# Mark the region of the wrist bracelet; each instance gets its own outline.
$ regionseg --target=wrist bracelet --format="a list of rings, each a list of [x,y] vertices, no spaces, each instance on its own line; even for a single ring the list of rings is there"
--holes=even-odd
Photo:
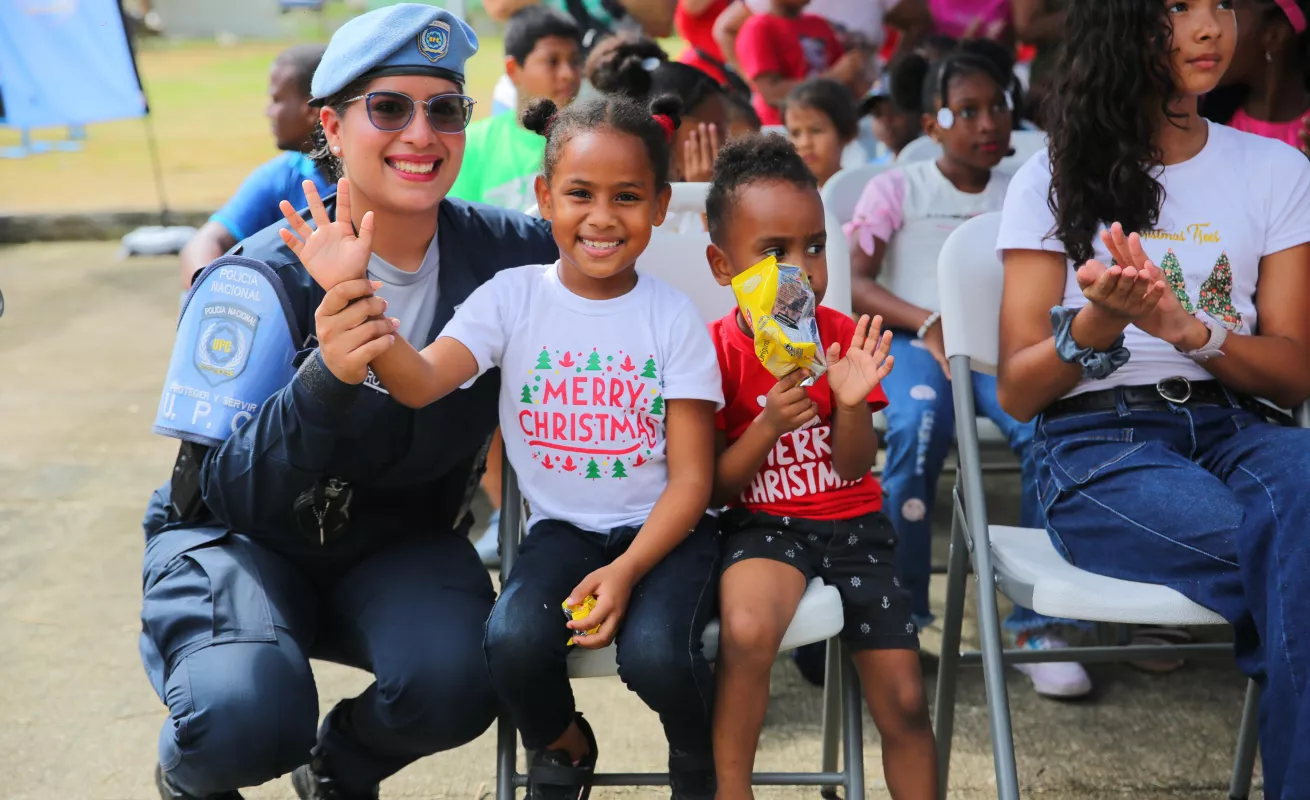
[[[923,339],[929,330],[941,320],[941,313],[938,311],[933,311],[927,318],[918,330],[917,335],[917,339]]]
[[[1082,367],[1084,376],[1090,379],[1101,379],[1107,377],[1129,361],[1132,353],[1124,346],[1125,336],[1121,333],[1108,350],[1097,351],[1090,347],[1080,347],[1074,339],[1071,332],[1072,323],[1079,310],[1058,306],[1051,308],[1050,314],[1054,335],[1057,356],[1066,363],[1078,364]]]

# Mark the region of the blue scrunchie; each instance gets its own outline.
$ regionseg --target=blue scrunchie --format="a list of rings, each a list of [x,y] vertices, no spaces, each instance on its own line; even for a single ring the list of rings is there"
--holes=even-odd
[[[1124,345],[1125,338],[1122,332],[1107,351],[1096,351],[1089,347],[1080,347],[1075,341],[1071,332],[1071,327],[1078,310],[1055,305],[1050,312],[1057,355],[1063,362],[1080,364],[1085,377],[1095,380],[1107,377],[1130,361],[1131,353]]]

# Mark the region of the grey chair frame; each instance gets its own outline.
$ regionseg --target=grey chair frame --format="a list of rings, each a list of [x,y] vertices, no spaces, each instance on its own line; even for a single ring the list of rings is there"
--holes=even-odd
[[[819,772],[755,773],[752,783],[759,786],[820,786],[823,797],[836,799],[839,786],[847,800],[865,800],[865,781],[863,763],[863,701],[858,676],[838,637],[827,640],[826,674],[823,699],[821,767]],[[514,472],[506,456],[503,460],[503,474],[500,530],[501,576],[508,575],[515,561],[523,529],[523,500]],[[502,713],[497,722],[497,755],[496,800],[514,800],[517,789],[527,787],[527,775],[517,770],[517,733],[512,723]],[[669,786],[668,773],[598,773],[594,777],[595,786]],[[838,748],[843,751],[842,766],[838,769]]]
[[[970,358],[966,354],[950,357],[960,463],[953,499],[953,513],[941,657],[934,706],[934,730],[937,738],[940,797],[946,798],[952,742],[958,666],[982,664],[987,697],[998,795],[1001,800],[1017,800],[1020,796],[1004,668],[1008,664],[1065,661],[1096,663],[1135,661],[1154,657],[1232,659],[1232,646],[1225,643],[1178,645],[1073,647],[1054,651],[1006,650],[1002,648],[996,595],[997,587],[980,466],[980,452],[975,420]],[[1259,685],[1248,681],[1229,789],[1230,800],[1245,800],[1249,794],[1258,744]],[[977,607],[982,650],[960,652],[966,581],[971,562],[977,581]],[[1297,410],[1297,424],[1310,428],[1310,403]],[[1031,606],[1031,596],[1009,598]]]

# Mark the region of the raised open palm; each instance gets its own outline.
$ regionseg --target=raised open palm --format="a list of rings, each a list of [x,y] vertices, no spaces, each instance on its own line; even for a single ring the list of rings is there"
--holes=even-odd
[[[314,184],[308,180],[304,182],[304,191],[314,224],[312,229],[287,200],[280,201],[279,207],[291,228],[279,230],[281,237],[314,279],[326,291],[343,282],[366,277],[373,232],[373,215],[371,211],[365,213],[357,236],[352,222],[349,179],[343,177],[337,184],[336,221],[331,220]]]
[[[838,405],[850,408],[865,403],[868,395],[892,370],[894,359],[889,353],[892,335],[890,331],[882,332],[882,316],[873,317],[872,323],[867,315],[862,315],[856,325],[854,334],[844,357],[842,358],[840,344],[835,342],[830,346],[827,355],[829,363],[828,382]]]

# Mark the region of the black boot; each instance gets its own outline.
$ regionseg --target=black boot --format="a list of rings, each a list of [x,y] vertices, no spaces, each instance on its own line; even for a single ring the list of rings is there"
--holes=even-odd
[[[325,759],[324,736],[348,733],[349,728],[350,709],[353,701],[344,699],[327,715],[318,743],[312,748],[310,762],[294,770],[291,777],[293,786],[300,800],[379,800],[379,786],[375,785],[365,793],[348,793],[331,774],[331,770]]]
[[[199,796],[189,794],[174,785],[168,778],[160,765],[156,764],[154,776],[156,786],[162,800],[243,800],[242,795],[236,790],[209,795]]]

